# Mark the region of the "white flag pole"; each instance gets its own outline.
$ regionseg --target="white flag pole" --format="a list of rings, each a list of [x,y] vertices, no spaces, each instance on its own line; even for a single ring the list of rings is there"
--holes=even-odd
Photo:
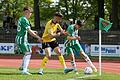
[[[99,29],[99,76],[101,76],[101,29]]]

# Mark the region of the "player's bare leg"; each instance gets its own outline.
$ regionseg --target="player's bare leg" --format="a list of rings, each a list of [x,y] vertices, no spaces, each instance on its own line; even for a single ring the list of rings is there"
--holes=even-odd
[[[69,57],[71,61],[72,62],[70,62],[72,67],[73,67],[75,73],[78,74],[77,67],[76,66],[74,53],[71,53]]]
[[[97,70],[95,66],[93,64],[88,56],[82,51],[80,53],[81,55],[85,60],[92,68],[94,72],[97,72]]]

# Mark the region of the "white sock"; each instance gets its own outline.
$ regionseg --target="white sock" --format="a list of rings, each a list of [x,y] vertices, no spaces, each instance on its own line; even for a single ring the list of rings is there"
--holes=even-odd
[[[31,53],[30,52],[26,52],[23,58],[22,67],[23,65],[23,71],[27,71],[28,66],[30,61],[31,55]]]
[[[74,69],[76,69],[76,65],[75,61],[71,61],[71,64]]]
[[[43,68],[40,68],[39,72],[42,72],[43,70]]]
[[[95,67],[88,56],[87,55],[84,59],[86,60],[87,64],[89,64],[92,68],[96,68]]]
[[[20,66],[22,68],[23,68],[25,56],[24,54],[22,62]]]

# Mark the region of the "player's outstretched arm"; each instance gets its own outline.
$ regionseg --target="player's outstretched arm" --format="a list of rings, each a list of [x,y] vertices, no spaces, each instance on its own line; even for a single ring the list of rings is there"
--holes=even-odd
[[[52,38],[55,38],[60,36],[60,32],[57,33],[51,34],[48,35]]]
[[[30,35],[38,39],[37,41],[40,42],[42,42],[42,38],[41,38],[37,35],[37,31],[34,31],[29,28],[27,30]]]
[[[81,40],[80,36],[67,36],[67,40]]]
[[[67,35],[67,32],[63,31],[56,33],[51,34],[53,33],[49,33],[49,35],[51,38],[55,38],[60,36],[63,35]]]
[[[60,35],[69,35],[69,33],[64,30],[61,30]]]

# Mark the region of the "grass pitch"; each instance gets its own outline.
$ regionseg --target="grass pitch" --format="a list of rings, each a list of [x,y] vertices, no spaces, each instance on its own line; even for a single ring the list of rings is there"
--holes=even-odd
[[[120,80],[120,75],[118,74],[106,73],[102,73],[102,76],[101,77],[94,73],[95,74],[89,75],[85,75],[83,72],[83,70],[79,70],[79,74],[76,74],[73,72],[66,74],[63,73],[63,69],[48,69],[48,68],[44,70],[44,75],[39,75],[37,74],[39,69],[34,68],[30,68],[30,72],[34,75],[22,75],[17,68],[4,68],[0,67],[0,80]]]

